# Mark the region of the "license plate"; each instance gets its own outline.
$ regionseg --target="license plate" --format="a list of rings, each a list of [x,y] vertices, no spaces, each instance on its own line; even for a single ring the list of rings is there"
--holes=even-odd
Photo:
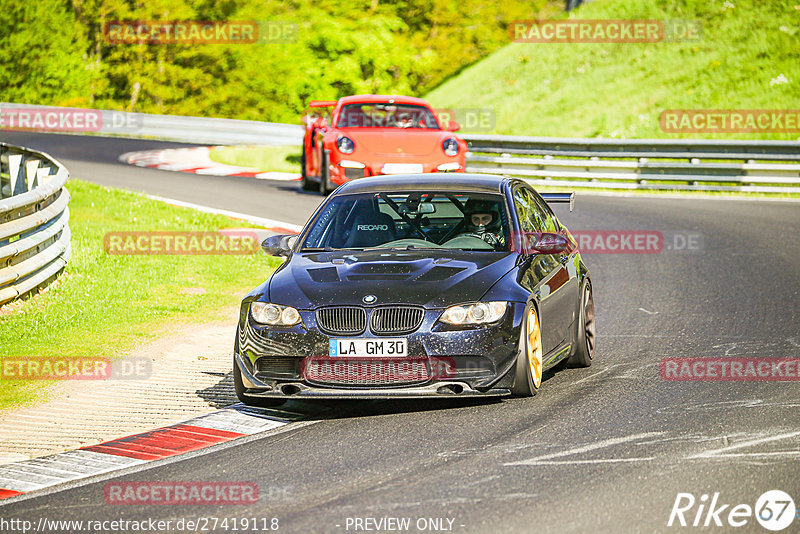
[[[400,338],[388,338],[386,339],[330,339],[330,357],[403,357],[407,356],[407,340]]]
[[[385,163],[382,168],[382,174],[406,174],[423,173],[423,164],[397,163]]]

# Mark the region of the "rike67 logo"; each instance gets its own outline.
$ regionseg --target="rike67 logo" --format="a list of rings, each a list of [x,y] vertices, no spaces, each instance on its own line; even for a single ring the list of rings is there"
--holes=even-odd
[[[770,490],[762,494],[756,501],[753,507],[748,504],[740,504],[734,505],[724,502],[720,497],[720,493],[716,492],[711,496],[703,493],[698,500],[692,493],[678,493],[675,500],[667,523],[667,527],[678,526],[708,527],[712,526],[737,528],[750,524],[753,517],[764,528],[771,531],[780,531],[785,529],[793,523],[797,512],[794,501],[791,496],[780,490]]]

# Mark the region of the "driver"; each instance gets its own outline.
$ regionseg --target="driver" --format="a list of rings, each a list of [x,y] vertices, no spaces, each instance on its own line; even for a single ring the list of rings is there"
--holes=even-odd
[[[468,234],[480,238],[494,247],[501,243],[500,235],[501,229],[501,223],[500,212],[496,202],[478,199],[468,199],[465,205],[465,222]]]
[[[401,128],[411,128],[413,125],[413,119],[409,113],[402,113],[397,118],[395,122],[396,127]]]

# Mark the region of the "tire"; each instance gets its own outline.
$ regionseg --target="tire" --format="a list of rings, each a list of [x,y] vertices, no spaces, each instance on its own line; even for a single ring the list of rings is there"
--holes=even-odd
[[[309,180],[307,173],[306,165],[306,161],[305,150],[301,155],[301,188],[306,191],[314,191],[318,188],[317,184]]]
[[[263,407],[267,408],[280,406],[286,402],[282,399],[274,399],[262,398],[250,396],[245,393],[245,389],[242,379],[241,372],[234,358],[233,367],[233,378],[236,395],[239,401],[249,406]]]
[[[541,330],[537,312],[531,305],[526,311],[520,335],[520,353],[517,359],[515,370],[515,378],[511,393],[519,397],[530,397],[536,395],[541,385],[543,365]]]
[[[595,351],[596,338],[594,304],[593,299],[592,285],[590,279],[586,278],[582,287],[579,314],[579,320],[577,325],[576,346],[574,353],[567,359],[567,366],[574,368],[589,367],[592,363]]]
[[[330,187],[329,180],[329,176],[330,172],[329,167],[329,159],[328,152],[323,149],[322,154],[320,169],[320,174],[319,191],[321,195],[326,196],[335,188]]]

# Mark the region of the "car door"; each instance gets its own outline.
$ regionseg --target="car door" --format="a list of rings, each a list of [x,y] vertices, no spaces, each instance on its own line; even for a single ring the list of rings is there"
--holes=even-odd
[[[573,249],[562,253],[550,255],[558,264],[553,275],[546,283],[553,306],[554,312],[558,319],[554,327],[559,331],[560,343],[572,342],[572,327],[578,307],[579,287],[578,272],[574,262],[577,251]],[[530,190],[539,211],[542,215],[545,232],[557,233],[561,231],[559,223],[552,210],[543,198],[534,191]]]
[[[539,303],[539,318],[541,327],[543,351],[544,355],[549,354],[563,342],[565,330],[559,323],[563,319],[559,292],[559,272],[563,267],[556,255],[533,253],[528,249],[523,248],[522,253],[523,262],[520,268],[520,284],[531,292]],[[521,230],[525,235],[523,243],[528,241],[531,236],[545,231],[545,220],[535,200],[534,194],[526,186],[520,185],[513,190],[514,204]]]

